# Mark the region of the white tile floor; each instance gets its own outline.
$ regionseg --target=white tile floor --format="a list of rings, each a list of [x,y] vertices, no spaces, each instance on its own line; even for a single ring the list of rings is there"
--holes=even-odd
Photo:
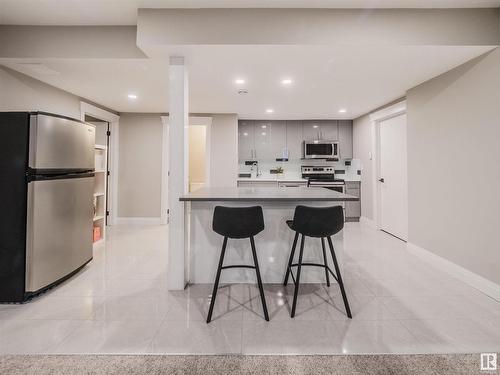
[[[292,288],[285,289],[278,285],[267,285],[265,289],[271,322],[264,322],[257,290],[254,285],[234,285],[222,287],[218,295],[213,322],[208,325],[204,322],[208,309],[211,285],[195,285],[182,292],[168,292],[166,284],[167,256],[166,227],[110,227],[107,243],[95,251],[94,260],[78,275],[48,293],[25,305],[0,305],[0,353],[241,353],[250,354],[287,353],[310,354],[363,353],[431,353],[500,351],[500,303],[435,269],[407,252],[405,243],[357,223],[348,223],[345,230],[344,277],[354,319],[346,319],[341,296],[337,285],[306,285],[301,289],[296,318],[290,320],[289,313]]]

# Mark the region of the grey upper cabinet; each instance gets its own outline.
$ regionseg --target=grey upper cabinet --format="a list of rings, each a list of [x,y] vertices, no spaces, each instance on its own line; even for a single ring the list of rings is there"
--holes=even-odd
[[[270,157],[274,160],[277,158],[282,158],[286,157],[286,121],[272,121],[271,126],[271,142],[270,149],[271,153]]]
[[[313,140],[317,140],[321,138],[321,121],[316,121],[308,120],[302,122],[302,126],[303,140],[309,141]]]
[[[286,146],[289,160],[296,159],[294,160],[301,159],[303,155],[302,156],[303,139],[304,141],[303,134],[302,121],[286,121]]]
[[[353,122],[350,120],[338,120],[338,126],[340,157],[343,159],[349,159],[353,157]]]
[[[254,121],[255,146],[255,158],[260,159],[268,159],[272,158],[271,143],[272,124],[271,121]]]
[[[238,128],[239,144],[238,154],[240,164],[246,160],[272,160],[287,157],[291,160],[297,160],[302,158],[303,141],[322,140],[339,142],[340,156],[343,159],[348,159],[353,157],[353,149],[352,145],[353,137],[352,120],[293,120],[289,121],[273,120],[240,120]]]
[[[251,160],[255,158],[254,153],[255,144],[254,129],[254,121],[239,121],[238,132],[238,137],[239,141],[238,148],[238,157],[240,162],[247,160]]]
[[[338,126],[338,121],[334,120],[331,121],[329,120],[325,121],[322,121],[321,126],[321,135],[320,133],[321,138],[319,139],[330,141],[336,141],[339,139]]]
[[[309,141],[312,140],[331,140],[333,141],[338,140],[338,128],[337,121],[333,120],[308,120],[303,122],[303,140]]]

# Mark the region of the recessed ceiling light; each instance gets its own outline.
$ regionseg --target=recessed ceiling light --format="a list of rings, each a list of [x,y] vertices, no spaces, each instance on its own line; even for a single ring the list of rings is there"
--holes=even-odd
[[[128,98],[134,100],[138,98],[138,96],[134,94],[128,94]]]
[[[237,84],[245,84],[245,80],[243,79],[236,79],[235,82]]]
[[[290,79],[284,79],[280,82],[284,85],[288,85],[292,84],[293,81]]]
[[[266,125],[262,125],[261,128],[265,129],[268,127]]]
[[[339,109],[339,111],[337,112],[341,113],[345,113],[348,111],[345,109]]]
[[[274,109],[266,109],[266,113],[274,113]]]

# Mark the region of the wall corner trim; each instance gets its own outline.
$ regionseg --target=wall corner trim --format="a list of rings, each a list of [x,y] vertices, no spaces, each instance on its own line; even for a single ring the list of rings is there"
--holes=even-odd
[[[163,224],[161,218],[162,217],[117,217],[116,220],[116,224],[121,225],[150,225],[152,226],[157,225],[161,225]]]
[[[494,299],[500,302],[500,285],[493,282],[448,260],[412,243],[408,243],[407,246],[408,251],[423,260],[431,264],[441,270],[462,281],[485,294]]]

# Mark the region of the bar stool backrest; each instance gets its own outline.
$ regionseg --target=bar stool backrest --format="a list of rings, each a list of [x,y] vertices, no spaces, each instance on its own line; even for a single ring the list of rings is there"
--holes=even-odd
[[[344,220],[343,209],[341,206],[323,207],[309,207],[300,205],[296,207],[293,222],[293,230],[306,236],[322,238],[332,236],[342,230],[344,226]]]
[[[225,237],[237,239],[253,237],[264,230],[264,221],[262,207],[258,206],[248,207],[232,207],[216,206],[214,210],[213,221],[213,225],[212,227],[215,232]]]

